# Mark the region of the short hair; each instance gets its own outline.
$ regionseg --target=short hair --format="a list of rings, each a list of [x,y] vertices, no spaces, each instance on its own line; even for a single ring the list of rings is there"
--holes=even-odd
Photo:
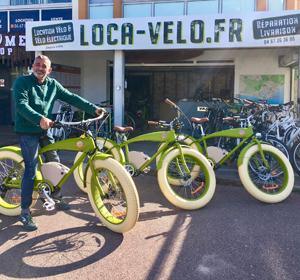
[[[34,60],[34,64],[35,64],[37,59],[40,59],[48,62],[49,63],[49,67],[51,67],[51,61],[48,56],[44,55],[40,55],[36,56]]]

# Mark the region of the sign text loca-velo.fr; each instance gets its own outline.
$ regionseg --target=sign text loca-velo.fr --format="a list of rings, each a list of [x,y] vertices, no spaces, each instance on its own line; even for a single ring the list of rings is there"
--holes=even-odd
[[[74,37],[73,24],[71,23],[62,23],[60,24],[56,24],[39,27],[36,27],[32,28],[32,32],[33,44],[34,46],[45,45],[61,43],[73,42],[74,41]]]

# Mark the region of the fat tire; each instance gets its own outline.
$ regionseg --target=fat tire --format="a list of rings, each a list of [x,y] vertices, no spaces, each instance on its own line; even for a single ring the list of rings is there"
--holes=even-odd
[[[104,160],[95,159],[92,163],[96,171],[102,168],[109,170],[118,180],[122,184],[122,188],[125,194],[127,203],[127,214],[124,220],[120,223],[116,224],[109,221],[104,215],[104,211],[106,211],[106,207],[100,206],[102,207],[97,207],[97,201],[102,200],[100,195],[95,195],[94,189],[96,186],[93,182],[93,176],[91,168],[89,166],[86,175],[86,183],[88,196],[91,204],[96,215],[106,227],[115,232],[122,233],[126,232],[133,228],[138,220],[139,214],[139,197],[133,180],[129,174],[123,166],[119,162],[112,158],[108,158]]]
[[[264,192],[257,188],[250,176],[248,168],[250,159],[259,151],[258,145],[254,145],[247,150],[244,155],[242,163],[238,169],[240,179],[243,185],[250,195],[251,194],[254,198],[260,201],[267,203],[278,203],[286,199],[291,193],[293,189],[294,183],[294,174],[292,166],[289,161],[286,157],[281,151],[274,147],[270,145],[266,144],[262,144],[261,147],[264,152],[268,152],[276,157],[281,166],[285,166],[285,170],[283,168],[284,176],[286,176],[286,181],[281,188],[282,189],[279,193],[273,194],[268,193]]]
[[[193,200],[183,198],[173,191],[170,180],[168,176],[168,168],[173,159],[180,155],[180,151],[177,149],[172,150],[164,157],[161,168],[157,172],[159,186],[163,194],[168,201],[177,207],[187,210],[195,210],[203,207],[209,203],[213,196],[215,191],[216,185],[216,180],[215,173],[212,167],[206,157],[199,152],[190,148],[182,148],[182,152],[184,156],[188,156],[194,158],[200,164],[201,168],[207,172],[208,176],[206,183],[207,185],[205,186],[206,190],[204,195],[197,199]],[[172,185],[174,185],[179,187],[177,183]]]
[[[0,213],[7,216],[17,216],[21,214],[21,208],[20,204],[10,204],[4,201],[4,199],[0,197]],[[20,163],[23,161],[23,157],[19,154],[12,151],[5,150],[1,150],[3,151],[0,151],[0,161],[3,159],[10,159],[16,162]],[[30,207],[30,208],[34,206],[35,205],[38,198],[38,193],[34,190],[33,195],[32,203]],[[24,163],[22,163],[22,167],[24,168]],[[1,185],[1,180],[0,183]]]

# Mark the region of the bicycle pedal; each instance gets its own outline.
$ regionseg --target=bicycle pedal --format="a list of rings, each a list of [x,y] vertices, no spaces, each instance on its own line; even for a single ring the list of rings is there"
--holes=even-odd
[[[47,201],[45,201],[43,205],[43,206],[46,210],[47,211],[51,211],[55,209],[55,201],[54,203]]]

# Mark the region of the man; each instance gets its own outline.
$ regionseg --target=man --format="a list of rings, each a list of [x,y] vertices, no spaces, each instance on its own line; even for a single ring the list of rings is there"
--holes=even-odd
[[[28,230],[36,230],[37,226],[32,219],[29,208],[32,202],[32,196],[34,184],[34,180],[38,162],[38,146],[44,146],[54,142],[54,141],[49,129],[54,124],[50,118],[55,100],[59,99],[76,107],[92,115],[100,115],[103,110],[77,95],[70,92],[66,89],[56,80],[48,77],[51,72],[51,61],[46,55],[40,55],[36,57],[32,66],[33,75],[19,77],[14,84],[15,110],[16,114],[15,119],[15,130],[19,137],[22,154],[24,159],[25,169],[21,187],[21,213],[20,220],[23,224],[24,228]],[[66,210],[69,209],[69,205],[65,203],[60,194],[55,197],[56,203],[58,209]],[[56,152],[49,152],[45,154],[46,161],[60,161]]]

